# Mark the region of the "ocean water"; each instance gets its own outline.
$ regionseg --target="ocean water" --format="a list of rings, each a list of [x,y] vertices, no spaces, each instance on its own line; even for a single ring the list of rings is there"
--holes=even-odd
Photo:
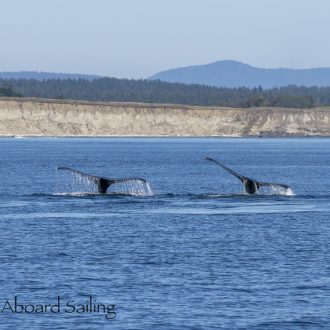
[[[0,141],[0,261],[0,329],[256,329],[330,329],[330,139],[324,139],[136,138],[75,139],[37,138],[8,139],[3,137]],[[151,189],[131,183],[110,188],[108,195],[98,195],[93,184],[68,172],[55,170],[59,166],[68,166],[91,174],[113,177],[133,176],[146,178]],[[206,155],[215,158],[241,174],[264,181],[284,183],[292,186],[292,191],[264,191],[252,196],[244,194],[240,181],[214,164],[201,159]],[[88,308],[92,299],[92,311]]]

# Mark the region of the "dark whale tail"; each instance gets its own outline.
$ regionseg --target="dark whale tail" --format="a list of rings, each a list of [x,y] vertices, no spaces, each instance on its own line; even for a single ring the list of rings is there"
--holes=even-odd
[[[139,181],[145,183],[147,183],[146,179],[133,177],[123,178],[110,178],[97,176],[88,174],[71,168],[65,167],[57,167],[58,170],[63,170],[70,171],[83,177],[96,184],[98,189],[99,194],[104,194],[108,191],[107,190],[112,184],[125,182],[134,181]]]
[[[239,179],[243,184],[246,193],[251,194],[253,194],[257,192],[260,187],[276,187],[286,189],[291,189],[290,186],[283,184],[267,182],[264,182],[258,181],[254,179],[246,177],[238,173],[217,161],[217,160],[208,157],[204,157],[205,160],[207,160],[211,161],[215,163]]]

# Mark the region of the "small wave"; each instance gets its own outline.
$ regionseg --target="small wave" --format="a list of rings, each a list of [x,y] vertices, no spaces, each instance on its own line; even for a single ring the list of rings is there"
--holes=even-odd
[[[49,197],[54,197],[52,198],[61,197],[78,197],[97,198],[109,198],[133,196],[139,197],[143,197],[144,196],[120,192],[109,192],[105,194],[101,194],[92,192],[85,192],[77,191],[75,192],[65,192],[45,193],[35,193],[22,196],[25,197],[44,197],[42,198]]]
[[[243,193],[215,193],[209,194],[211,193],[207,193],[203,194],[193,195],[191,196],[194,197],[198,199],[208,199],[227,198],[248,198],[258,196],[258,197],[261,195],[251,195]]]
[[[49,195],[52,196],[65,196],[80,197],[91,196],[89,197],[95,196],[100,194],[95,193],[85,192],[63,192],[61,193],[54,193]]]
[[[273,198],[277,196],[278,197],[292,197],[297,195],[295,194],[290,192],[284,193],[270,193],[262,193],[260,192],[256,194],[240,193],[229,193],[221,194],[223,193],[213,194],[202,194],[192,195],[193,198],[200,199],[226,199],[230,198],[239,199],[260,199],[272,197]]]
[[[101,196],[100,194],[88,192],[57,192],[53,193],[35,193],[24,195],[22,196],[25,197],[73,197],[90,196],[90,197],[99,195]]]
[[[327,323],[320,320],[320,318],[315,318],[315,320],[311,319],[310,320],[306,318],[297,319],[289,320],[276,320],[265,322],[261,322],[255,326],[250,329],[304,329],[308,328],[309,329],[312,327],[316,329],[326,329],[326,327],[322,327],[327,325]]]
[[[58,193],[48,194],[45,196],[50,196],[69,197],[98,197],[102,198],[113,197],[125,197],[129,196],[142,197],[146,197],[146,195],[142,194],[136,193],[114,192],[109,192],[105,194],[94,193],[86,192],[61,192],[63,193]]]

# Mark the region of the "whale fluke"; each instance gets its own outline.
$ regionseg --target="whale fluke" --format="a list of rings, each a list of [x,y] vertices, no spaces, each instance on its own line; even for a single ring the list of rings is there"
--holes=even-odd
[[[71,168],[65,167],[57,167],[57,170],[63,170],[70,171],[83,177],[91,181],[97,185],[98,191],[100,194],[104,194],[108,191],[107,190],[112,184],[125,182],[134,181],[138,181],[142,182],[146,184],[148,182],[143,178],[132,177],[122,178],[110,178],[97,176],[88,174]]]
[[[222,164],[216,160],[209,157],[204,157],[203,159],[211,161],[215,163],[239,179],[243,184],[246,193],[251,194],[253,194],[257,192],[260,187],[276,187],[286,189],[291,189],[291,187],[285,184],[266,182],[262,182],[242,175]]]

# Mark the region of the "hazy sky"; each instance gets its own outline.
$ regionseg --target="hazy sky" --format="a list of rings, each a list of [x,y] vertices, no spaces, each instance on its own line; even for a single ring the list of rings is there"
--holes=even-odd
[[[288,67],[295,68],[318,67],[330,67],[330,0],[324,0],[0,0],[0,71],[12,71],[29,70],[78,73],[90,73],[117,77],[138,78],[145,78],[157,72],[171,68],[199,64],[203,64],[226,59],[238,60],[259,67]]]

